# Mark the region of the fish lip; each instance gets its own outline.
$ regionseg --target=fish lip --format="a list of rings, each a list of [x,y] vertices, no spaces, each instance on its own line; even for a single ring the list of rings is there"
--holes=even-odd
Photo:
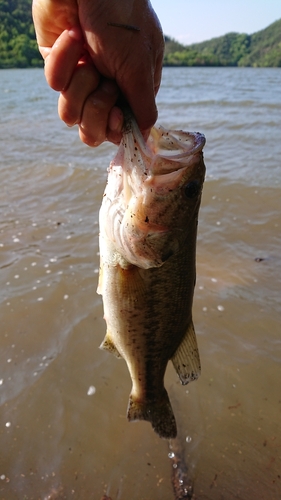
[[[189,162],[197,155],[202,155],[202,151],[206,141],[204,134],[197,132],[185,132],[181,130],[176,130],[172,133],[168,130],[161,126],[153,128],[150,136],[152,139],[145,145],[151,156],[152,160],[148,174],[153,175],[165,174],[175,172],[187,167]],[[168,154],[166,153],[165,148],[170,148]]]
[[[159,137],[168,137],[170,142],[172,140],[176,147],[177,144],[178,148],[183,150],[183,152],[178,154],[172,155],[173,154],[165,155],[159,155],[168,158],[173,158],[177,159],[191,155],[193,155],[202,150],[206,142],[205,135],[199,132],[185,132],[181,130],[173,130],[172,133],[163,127],[162,126],[154,127],[158,133],[158,142],[160,142]],[[192,141],[193,145],[191,146],[184,142],[189,139],[193,140]],[[181,136],[185,140],[181,142]],[[179,138],[175,137],[178,136]],[[173,150],[174,148],[170,149]]]
[[[151,130],[150,137],[146,143],[132,115],[129,115],[126,125],[123,130],[123,137],[133,135],[135,142],[138,146],[141,155],[152,161],[152,165],[159,159],[167,160],[172,162],[176,161],[180,162],[202,151],[206,141],[205,135],[199,132],[186,132],[182,130],[173,130],[173,133],[162,126],[154,126]],[[169,154],[160,153],[161,145],[161,138],[163,143],[167,142],[166,146],[167,150],[173,151],[174,150],[181,150],[181,153]],[[154,174],[153,170],[151,168],[141,173],[150,174]],[[171,144],[175,147],[170,148]]]

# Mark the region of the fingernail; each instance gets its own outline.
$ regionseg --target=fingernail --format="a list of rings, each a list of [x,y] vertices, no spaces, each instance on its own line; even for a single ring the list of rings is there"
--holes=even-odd
[[[78,41],[79,41],[83,39],[83,34],[81,30],[78,26],[74,26],[76,27],[72,27],[68,32],[69,37]]]
[[[113,107],[110,113],[108,122],[108,126],[111,131],[120,133],[122,131],[123,123],[123,114],[120,108],[116,107]]]
[[[149,137],[150,133],[150,130],[152,129],[148,129],[146,130],[142,130],[141,132],[143,136],[145,141],[147,141]]]

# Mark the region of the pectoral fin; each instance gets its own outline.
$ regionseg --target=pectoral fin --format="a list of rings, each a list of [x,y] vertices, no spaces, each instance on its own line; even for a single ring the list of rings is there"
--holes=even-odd
[[[100,346],[101,349],[108,351],[115,355],[118,358],[122,358],[121,354],[120,354],[112,340],[110,334],[107,332],[105,337],[103,341]]]
[[[180,345],[172,358],[171,358],[175,369],[180,379],[182,384],[184,385],[198,378],[201,372],[200,358],[194,329],[193,322],[191,321],[188,328],[186,333]]]

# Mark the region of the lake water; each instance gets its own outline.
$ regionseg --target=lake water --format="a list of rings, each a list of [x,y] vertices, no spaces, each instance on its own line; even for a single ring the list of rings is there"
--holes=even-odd
[[[131,384],[126,364],[98,348],[105,334],[101,298],[96,293],[98,273],[98,212],[107,175],[106,169],[116,149],[108,143],[92,150],[80,142],[76,128],[68,129],[57,117],[57,94],[47,87],[42,70],[0,70],[0,303],[0,500],[64,499],[99,500],[105,492],[114,500],[173,500],[171,450],[166,441],[159,439],[147,422],[127,423],[126,410]],[[202,363],[202,374],[199,380],[183,387],[169,364],[165,381],[179,426],[179,438],[173,445],[176,454],[179,448],[194,486],[195,499],[204,500],[280,500],[281,494],[281,174],[281,69],[227,68],[165,68],[158,98],[159,122],[166,127],[202,132],[206,135],[205,158],[207,172],[199,220],[197,279],[193,312]]]

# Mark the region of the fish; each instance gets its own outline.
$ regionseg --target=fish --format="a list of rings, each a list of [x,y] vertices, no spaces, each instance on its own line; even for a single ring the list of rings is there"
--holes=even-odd
[[[143,420],[150,422],[154,430],[161,438],[170,439],[176,437],[177,429],[174,413],[164,383],[164,377],[167,365],[170,359],[183,385],[197,379],[201,371],[199,352],[192,319],[192,306],[196,276],[196,245],[198,216],[205,173],[205,167],[202,150],[205,143],[205,136],[198,132],[171,131],[160,126],[153,127],[146,142],[143,137],[133,116],[126,116],[122,139],[116,154],[108,169],[108,176],[99,214],[99,236],[100,258],[99,280],[97,292],[102,295],[104,313],[107,329],[101,348],[125,360],[132,381],[132,385],[127,412],[128,421]]]

